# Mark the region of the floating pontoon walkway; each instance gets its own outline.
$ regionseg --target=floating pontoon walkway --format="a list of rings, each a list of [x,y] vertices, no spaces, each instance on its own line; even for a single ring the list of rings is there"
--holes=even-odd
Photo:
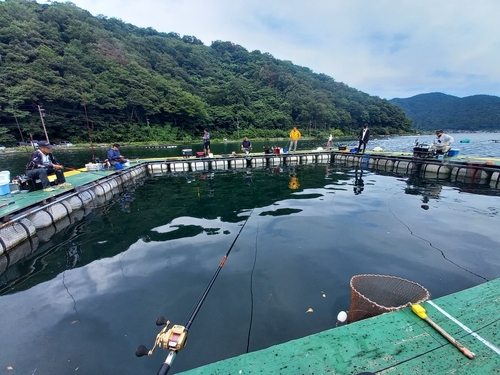
[[[22,259],[36,253],[39,243],[47,242],[51,237],[69,225],[82,219],[93,208],[102,204],[124,189],[124,185],[131,183],[142,176],[146,176],[146,164],[142,164],[119,171],[113,171],[109,170],[88,172],[84,169],[65,173],[67,180],[74,187],[58,189],[51,192],[40,190],[28,193],[17,192],[11,196],[0,196],[0,270],[0,275],[10,266]],[[53,175],[48,179],[54,179]]]
[[[477,355],[474,360],[469,359],[431,327],[428,323],[416,316],[409,308],[388,313],[261,350],[211,364],[181,373],[182,375],[247,374],[333,374],[352,375],[364,372],[371,372],[381,375],[395,375],[422,374],[489,375],[500,374],[500,282],[499,278],[476,287],[423,303],[429,317],[463,345]],[[179,355],[189,355],[189,340],[187,346]]]
[[[417,173],[427,178],[447,179],[458,182],[469,183],[488,184],[495,189],[500,188],[500,159],[463,156],[447,157],[443,159],[413,157],[413,153],[381,152],[375,152],[360,154],[340,151],[316,150],[282,154],[267,154],[259,153],[216,156],[212,158],[201,158],[189,157],[140,159],[148,163],[148,172],[154,175],[181,172],[209,171],[261,167],[273,167],[283,165],[291,166],[309,164],[342,164],[354,167],[363,167],[398,174],[413,174]]]
[[[120,171],[106,170],[89,171],[83,169],[66,173],[68,181],[75,187],[68,189],[59,189],[53,192],[36,191],[26,194],[19,193],[11,196],[2,196],[0,202],[0,274],[8,267],[36,250],[38,246],[37,240],[43,242],[66,226],[80,219],[92,207],[103,203],[122,190],[122,186],[148,174],[153,176],[169,174],[266,167],[290,166],[311,164],[342,165],[354,168],[365,168],[402,175],[418,174],[425,178],[449,180],[457,182],[488,185],[493,189],[500,189],[500,158],[455,157],[439,159],[413,157],[412,153],[376,152],[358,154],[336,150],[315,150],[281,154],[269,154],[259,153],[215,156],[210,158],[180,157],[145,159],[138,159],[132,162],[132,167]]]

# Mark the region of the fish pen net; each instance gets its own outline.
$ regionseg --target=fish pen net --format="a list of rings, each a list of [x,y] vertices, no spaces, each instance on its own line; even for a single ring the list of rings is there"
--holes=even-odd
[[[412,304],[424,302],[430,298],[430,294],[424,287],[417,283],[402,278],[391,276],[367,274],[353,276],[350,281],[351,291],[351,298],[350,309],[348,313],[348,318],[349,322],[353,322],[382,314],[388,312],[408,307]]]

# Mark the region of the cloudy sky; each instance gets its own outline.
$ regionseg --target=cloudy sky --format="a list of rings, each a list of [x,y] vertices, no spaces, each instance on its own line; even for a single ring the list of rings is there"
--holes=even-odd
[[[117,18],[140,27],[151,27],[157,30],[195,36],[207,45],[216,40],[231,41],[251,51],[270,52],[275,58],[291,61],[295,64],[308,67],[318,73],[324,73],[361,91],[387,99],[410,97],[421,93],[440,92],[461,97],[478,94],[500,95],[500,20],[500,0],[197,0],[71,0],[74,4],[96,15],[100,14]]]

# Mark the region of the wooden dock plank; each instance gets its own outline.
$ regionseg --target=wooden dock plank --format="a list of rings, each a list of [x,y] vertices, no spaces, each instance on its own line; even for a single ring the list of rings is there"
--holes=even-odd
[[[477,374],[481,375],[500,374],[500,355],[440,312],[429,303],[423,303],[429,316],[469,349],[476,353],[476,359],[470,360],[438,333],[426,322],[415,315],[409,308],[333,329],[258,351],[211,364],[181,373],[185,375],[230,374],[355,374],[366,370],[380,374]],[[434,303],[495,347],[500,347],[499,334],[500,278],[470,289],[437,299]],[[189,344],[181,355],[189,355]]]

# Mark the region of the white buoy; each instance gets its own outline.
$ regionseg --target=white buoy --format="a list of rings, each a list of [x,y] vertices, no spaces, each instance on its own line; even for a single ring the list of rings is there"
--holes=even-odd
[[[344,311],[340,311],[337,316],[337,326],[341,326],[347,324],[348,322],[348,316],[346,312]]]

